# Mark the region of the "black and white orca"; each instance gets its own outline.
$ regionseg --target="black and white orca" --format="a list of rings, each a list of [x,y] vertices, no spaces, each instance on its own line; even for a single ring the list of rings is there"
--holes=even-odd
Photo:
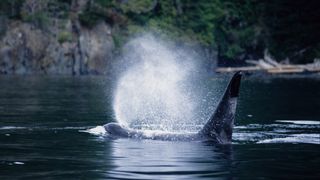
[[[237,103],[237,99],[239,95],[239,91],[242,74],[241,72],[236,72],[231,79],[215,111],[208,121],[199,132],[193,133],[163,133],[154,131],[148,131],[136,130],[124,127],[117,123],[109,123],[103,126],[110,137],[119,138],[127,138],[148,139],[170,141],[212,141],[221,144],[226,144],[231,143],[235,116]]]

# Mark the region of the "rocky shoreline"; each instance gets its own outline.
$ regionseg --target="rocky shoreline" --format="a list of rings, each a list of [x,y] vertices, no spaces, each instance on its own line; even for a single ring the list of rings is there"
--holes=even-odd
[[[83,27],[79,21],[78,15],[84,7],[86,0],[81,4],[82,1],[76,1],[80,3],[72,5],[72,13],[69,18],[60,18],[56,15],[49,16],[45,21],[46,27],[39,26],[39,24],[31,23],[26,21],[9,19],[4,17],[0,18],[0,25],[2,33],[0,37],[0,74],[29,74],[72,75],[101,74],[107,74],[107,63],[112,59],[112,55],[115,47],[112,35],[112,29],[110,25],[103,21],[100,22],[95,26],[91,28]]]
[[[320,50],[316,20],[319,14],[308,14],[316,11],[317,3],[313,2],[307,3],[302,2],[296,3],[292,1],[280,2],[257,2],[247,3],[216,1],[212,2],[174,1],[142,0],[28,0],[2,0],[0,4],[0,75],[16,74],[21,75],[99,75],[111,74],[115,64],[121,63],[125,65],[129,62],[120,62],[116,56],[121,55],[120,50],[130,38],[151,32],[157,34],[161,39],[162,35],[179,46],[198,46],[191,51],[199,51],[205,62],[204,73],[236,71],[240,70],[254,72],[266,69],[270,73],[319,73],[319,63],[315,66],[310,67],[313,61],[319,60]],[[265,63],[259,60],[264,57],[265,52],[270,52],[275,61],[265,67]],[[289,13],[286,17],[281,15],[284,10]],[[295,11],[299,7],[299,14]],[[258,15],[253,18],[252,13]],[[296,36],[296,34],[303,34],[303,36]]]
[[[56,27],[52,27],[51,32],[46,32],[33,26],[30,24],[22,22],[10,22],[7,32],[2,38],[0,42],[0,74],[66,74],[74,75],[97,74],[105,74],[108,62],[112,57],[112,52],[114,49],[114,45],[111,34],[111,29],[106,23],[102,22],[100,24],[89,30],[80,26],[75,30],[75,25],[70,22],[66,23],[66,26],[63,31]],[[63,33],[69,36],[71,40],[62,41],[59,37]]]

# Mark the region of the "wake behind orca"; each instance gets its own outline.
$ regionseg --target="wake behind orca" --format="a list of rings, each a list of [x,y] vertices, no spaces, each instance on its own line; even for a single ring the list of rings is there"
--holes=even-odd
[[[173,141],[211,141],[222,144],[226,144],[231,143],[232,138],[232,134],[235,116],[236,111],[237,99],[239,95],[239,91],[242,73],[240,72],[236,72],[231,79],[215,111],[208,121],[200,131],[196,133],[161,133],[154,131],[148,131],[136,130],[124,127],[117,123],[110,123],[103,125],[106,131],[110,137],[119,138],[125,138],[148,139],[156,140]]]

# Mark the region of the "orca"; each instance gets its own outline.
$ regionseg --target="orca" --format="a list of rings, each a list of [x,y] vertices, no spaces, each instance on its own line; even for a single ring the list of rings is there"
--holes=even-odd
[[[234,74],[231,79],[216,109],[208,121],[199,132],[193,133],[168,133],[153,131],[147,131],[137,130],[129,128],[124,127],[117,123],[112,122],[104,125],[105,130],[110,137],[117,138],[126,138],[147,139],[169,141],[212,141],[216,143],[223,144],[227,144],[231,143],[232,138],[232,134],[235,116],[237,103],[237,99],[239,95],[239,91],[242,74],[240,71]]]

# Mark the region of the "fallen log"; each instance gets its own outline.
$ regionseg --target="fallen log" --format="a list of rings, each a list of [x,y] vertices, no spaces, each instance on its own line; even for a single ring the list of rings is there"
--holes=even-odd
[[[229,72],[244,71],[256,71],[261,70],[261,68],[257,66],[249,66],[247,67],[229,67],[223,68],[225,67],[218,68],[217,67],[216,72],[222,73],[225,72]]]
[[[261,59],[257,61],[251,60],[247,60],[246,62],[250,64],[254,64],[255,66],[235,67],[224,67],[218,68],[217,67],[216,72],[220,73],[227,72],[231,72],[242,71],[246,72],[259,71],[264,71],[268,73],[274,74],[289,73],[299,73],[308,72],[313,73],[320,72],[320,64],[317,60],[313,63],[307,64],[299,64],[295,65],[289,64],[281,64],[276,62],[269,57],[267,60]]]
[[[267,72],[273,74],[289,73],[300,73],[305,72],[305,70],[301,68],[291,68],[285,69],[281,68],[283,69],[277,68],[270,68],[272,69],[268,69]]]

